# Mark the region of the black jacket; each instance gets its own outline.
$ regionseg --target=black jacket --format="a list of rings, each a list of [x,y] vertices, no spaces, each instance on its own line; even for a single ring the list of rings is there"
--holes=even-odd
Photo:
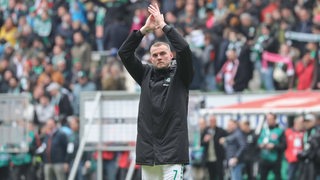
[[[68,142],[66,134],[60,130],[56,130],[52,135],[46,135],[44,142],[46,144],[46,148],[43,155],[43,159],[44,163],[54,163],[52,164],[59,163],[66,163],[67,161],[67,148]]]
[[[226,137],[228,134],[225,130],[219,127],[216,127],[214,130],[214,136],[212,140],[214,143],[214,147],[218,163],[222,163],[225,158],[226,155],[224,147],[219,143],[219,139],[223,137]],[[204,159],[206,161],[208,154],[208,150],[209,144],[208,142],[204,142],[203,139],[206,134],[210,134],[210,128],[207,128],[202,135],[201,138],[202,141],[201,144],[204,148],[204,154],[205,152]]]
[[[169,69],[161,70],[157,70],[152,66],[143,64],[134,54],[143,37],[140,31],[136,31],[132,32],[120,48],[118,53],[124,65],[130,74],[141,87],[141,91],[138,116],[138,130],[136,150],[136,163],[144,165],[179,164],[185,164],[189,163],[187,118],[188,106],[188,96],[189,92],[188,88],[193,78],[192,55],[188,44],[178,32],[173,28],[165,25],[164,32],[173,47],[176,51],[176,64],[173,62]]]

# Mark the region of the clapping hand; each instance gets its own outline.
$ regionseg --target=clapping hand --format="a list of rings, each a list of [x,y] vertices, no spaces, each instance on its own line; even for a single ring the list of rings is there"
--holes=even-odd
[[[160,13],[160,10],[156,2],[153,6],[152,3],[150,6],[149,4],[148,10],[149,12],[154,18],[156,26],[156,29],[160,28],[161,29],[167,24],[165,23],[163,14]]]
[[[156,2],[154,5],[149,5],[148,10],[150,14],[146,21],[145,25],[140,29],[140,30],[142,34],[146,34],[147,33],[155,30],[160,28],[161,29],[166,25],[163,14],[161,14],[158,6]]]

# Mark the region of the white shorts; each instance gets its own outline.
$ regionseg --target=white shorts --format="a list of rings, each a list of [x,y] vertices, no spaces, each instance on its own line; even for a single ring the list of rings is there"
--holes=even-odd
[[[142,174],[142,180],[183,180],[183,165],[179,164],[174,164],[170,165],[161,165],[149,166],[143,165],[141,166]]]

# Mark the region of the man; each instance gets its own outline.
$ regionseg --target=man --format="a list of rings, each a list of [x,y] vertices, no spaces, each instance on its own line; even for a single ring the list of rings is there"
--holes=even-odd
[[[54,179],[61,180],[65,180],[66,178],[66,172],[68,171],[69,167],[67,163],[67,150],[68,140],[66,135],[60,130],[58,128],[56,124],[56,121],[52,119],[49,119],[46,124],[46,133],[47,133],[42,146],[45,148],[43,154],[44,170],[45,180],[50,180]]]
[[[81,92],[88,91],[94,91],[96,90],[96,86],[95,83],[90,80],[87,72],[83,71],[79,71],[77,74],[78,80],[78,82],[73,85],[72,90],[74,99],[72,103],[73,107],[73,113],[78,116],[80,115],[80,98]]]
[[[297,178],[298,166],[299,166],[298,155],[300,153],[303,151],[303,139],[304,135],[303,128],[303,116],[298,116],[294,119],[294,123],[292,128],[289,128],[285,130],[286,147],[285,152],[285,157],[288,162],[288,180],[293,180]]]
[[[266,180],[270,171],[273,171],[276,180],[281,180],[281,167],[282,155],[283,151],[285,148],[285,140],[283,131],[284,130],[279,127],[278,126],[276,120],[276,115],[272,113],[268,113],[266,116],[267,126],[263,128],[258,139],[258,145],[261,151],[260,152],[260,156],[261,160],[259,165],[260,171],[260,176],[261,180]]]
[[[51,98],[49,94],[44,94],[39,97],[39,104],[38,102],[35,106],[35,115],[34,120],[39,126],[41,128],[45,125],[47,120],[51,118],[54,118],[55,112],[55,110],[54,105],[50,104],[50,98]]]
[[[21,128],[26,128],[22,126],[26,126],[28,130],[28,136],[27,141],[29,149],[29,151],[24,153],[15,153],[11,154],[11,164],[12,166],[11,179],[16,180],[24,179],[29,180],[34,179],[33,169],[32,165],[33,153],[35,149],[35,136],[34,127],[32,122],[19,122],[19,126],[23,127]]]
[[[309,113],[304,116],[304,120],[303,124],[305,129],[305,132],[303,138],[303,150],[302,152],[298,154],[298,159],[300,160],[299,173],[298,179],[319,179],[319,177],[317,177],[319,174],[320,154],[319,147],[320,149],[320,143],[319,139],[320,135],[317,131],[316,124],[316,116],[313,114]]]
[[[217,126],[216,119],[217,118],[213,115],[212,114],[209,118],[209,126],[208,128],[204,130],[204,132],[202,136],[202,140],[201,144],[204,148],[204,159],[206,162],[206,166],[208,170],[209,174],[209,179],[214,180],[222,180],[224,179],[223,172],[223,163],[225,156],[225,154],[224,147],[219,143],[219,139],[223,137],[227,136],[227,132],[223,129]]]
[[[228,121],[228,131],[229,135],[227,137],[223,137],[219,139],[220,144],[223,144],[225,148],[226,153],[227,167],[230,168],[231,174],[231,180],[241,180],[242,178],[242,172],[244,165],[242,158],[243,153],[246,147],[246,143],[244,134],[243,134],[238,126],[238,122],[232,119]]]
[[[252,180],[256,179],[257,173],[255,170],[257,166],[257,162],[259,153],[259,149],[257,146],[257,142],[258,136],[253,129],[250,128],[250,121],[248,120],[241,120],[239,124],[239,126],[245,138],[246,143],[246,147],[243,153],[242,154],[242,161],[243,161],[245,165],[244,169],[244,173],[247,174],[247,178],[248,180]]]
[[[130,74],[141,87],[141,91],[138,118],[138,130],[136,150],[136,163],[142,166],[142,179],[183,179],[183,165],[189,163],[187,118],[188,104],[188,89],[193,77],[193,71],[191,55],[191,51],[188,44],[178,32],[172,27],[166,24],[157,4],[148,6],[148,10],[151,15],[147,19],[145,25],[138,31],[133,31],[119,49],[119,55],[124,65]],[[171,44],[176,51],[176,59],[172,62],[173,56],[169,44],[162,42],[157,42],[151,46],[150,51],[152,65],[142,64],[140,60],[134,54],[142,39],[147,32],[162,30],[165,34]]]
[[[230,49],[226,51],[227,60],[224,64],[221,69],[218,73],[216,77],[217,82],[221,82],[223,79],[224,90],[227,94],[231,94],[234,93],[234,89],[233,87],[235,83],[235,79],[239,65],[238,55],[237,54],[236,49]]]
[[[58,83],[54,82],[53,82],[48,85],[46,89],[50,94],[51,96],[51,101],[50,103],[54,106],[55,110],[55,116],[57,120],[58,121],[62,123],[66,122],[67,115],[68,116],[69,116],[73,114],[73,111],[71,103],[67,94],[63,93],[61,87]]]
[[[77,63],[75,62],[79,62],[81,63],[84,70],[88,71],[90,70],[91,62],[91,46],[84,38],[82,33],[80,32],[75,32],[73,35],[73,40],[74,44],[72,48],[71,49],[71,54],[73,58],[73,64]]]
[[[80,123],[78,117],[76,116],[69,116],[68,119],[68,124],[72,131],[72,133],[69,137],[68,135],[67,155],[68,163],[71,169],[74,162],[75,157],[79,147],[80,142],[79,135],[79,128]],[[79,165],[77,169],[75,180],[81,180],[83,179],[81,169],[82,171],[83,166],[85,161],[86,155],[83,155]]]

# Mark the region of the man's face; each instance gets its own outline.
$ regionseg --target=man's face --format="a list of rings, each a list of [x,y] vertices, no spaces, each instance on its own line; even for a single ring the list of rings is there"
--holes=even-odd
[[[266,117],[267,123],[269,126],[273,126],[276,125],[276,120],[274,115],[272,114],[267,114]]]
[[[216,117],[212,116],[213,117],[210,117],[209,123],[211,124],[209,124],[211,128],[215,128],[216,126]]]
[[[161,45],[156,47],[152,46],[150,50],[151,56],[151,63],[158,69],[163,69],[168,67],[173,57],[173,55],[169,48],[168,47],[164,45]]]

